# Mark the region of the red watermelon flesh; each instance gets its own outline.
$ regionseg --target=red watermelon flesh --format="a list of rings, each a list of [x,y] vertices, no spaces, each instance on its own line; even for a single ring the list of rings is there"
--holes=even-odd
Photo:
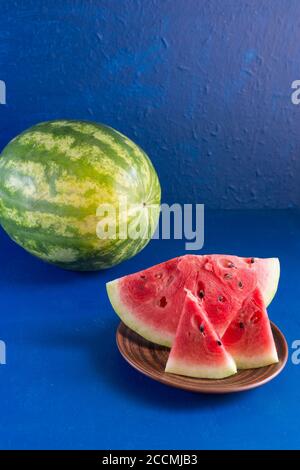
[[[152,342],[171,347],[174,338],[185,298],[184,288],[190,289],[192,293],[202,300],[208,316],[218,334],[222,335],[239,310],[243,302],[256,287],[261,288],[265,302],[270,302],[277,288],[279,276],[279,264],[278,259],[241,258],[228,255],[187,255],[175,258],[137,273],[107,283],[108,294],[113,307],[124,323],[139,334]]]
[[[278,358],[269,320],[262,296],[259,289],[255,289],[253,293],[244,301],[242,306],[222,337],[222,341],[228,352],[233,356],[238,368],[245,369],[265,366],[274,363],[278,362]]]
[[[207,316],[202,303],[188,290],[186,296],[173,345],[166,366],[166,372],[177,374],[203,378],[218,379],[224,378],[236,373],[237,371],[234,360],[224,347],[220,339]]]
[[[108,284],[107,288],[112,304],[124,323],[142,336],[151,341],[163,345],[170,346],[174,338],[179,319],[180,317],[185,296],[184,288],[193,287],[196,281],[197,273],[198,257],[190,255],[176,258],[152,267],[138,273],[126,276],[118,280]]]
[[[199,269],[197,275],[197,281],[193,293],[203,300],[204,306],[208,316],[218,334],[222,336],[228,326],[241,306],[244,299],[256,288],[257,282],[257,276],[255,270],[251,268],[252,265],[248,263],[242,258],[232,256],[214,255],[199,257]]]

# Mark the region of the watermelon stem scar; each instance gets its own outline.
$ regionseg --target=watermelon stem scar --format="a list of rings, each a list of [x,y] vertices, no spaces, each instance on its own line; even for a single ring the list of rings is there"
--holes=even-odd
[[[191,375],[193,369],[196,376],[201,376],[201,360],[204,360],[203,352],[213,344],[232,356],[238,368],[260,367],[278,361],[266,308],[272,300],[277,290],[280,273],[280,267],[278,258],[261,259],[257,258],[245,258],[229,255],[185,255],[165,262],[134,274],[107,283],[107,291],[113,308],[126,325],[149,341],[175,349],[176,354],[171,352],[171,366],[166,368],[170,371],[174,368],[174,357],[178,358],[178,351],[183,350],[187,360],[190,354],[194,362],[191,370],[187,366],[185,375]],[[220,379],[223,370],[216,370],[216,364],[211,363],[212,372],[206,362],[202,376],[213,378],[214,374]],[[222,356],[227,365],[224,369],[223,374],[234,373],[232,368],[228,367],[228,356]],[[202,352],[197,363],[192,348]],[[187,329],[185,334],[181,331],[183,322]],[[185,337],[189,348],[181,343]],[[194,315],[187,313],[196,309],[198,313]],[[178,370],[184,370],[182,361]],[[202,347],[198,344],[201,338]]]

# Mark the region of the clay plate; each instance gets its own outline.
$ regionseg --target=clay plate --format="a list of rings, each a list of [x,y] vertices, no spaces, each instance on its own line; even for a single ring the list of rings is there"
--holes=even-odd
[[[128,328],[125,324],[121,323],[117,329],[116,338],[118,348],[121,354],[130,365],[145,375],[155,380],[170,386],[190,391],[202,393],[228,393],[244,391],[260,386],[271,380],[281,372],[287,362],[288,354],[288,347],[284,336],[275,324],[271,323],[272,330],[279,358],[279,362],[268,366],[254,369],[243,370],[239,370],[237,374],[224,379],[216,379],[216,380],[187,377],[173,374],[165,373],[164,369],[169,355],[169,349],[165,347],[157,345],[146,340]]]

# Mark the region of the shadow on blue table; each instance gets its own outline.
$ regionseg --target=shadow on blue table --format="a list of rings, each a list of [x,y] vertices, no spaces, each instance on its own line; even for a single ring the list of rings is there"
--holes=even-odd
[[[53,347],[57,347],[84,348],[88,354],[88,361],[93,364],[96,381],[103,383],[124,398],[124,403],[131,401],[143,404],[150,404],[166,409],[189,409],[205,407],[220,406],[241,399],[241,393],[218,395],[198,394],[177,389],[158,383],[143,375],[127,364],[118,351],[115,340],[115,335],[118,324],[118,319],[105,320],[100,327],[93,327],[91,331],[83,334],[77,333],[70,334],[70,331],[58,331],[51,336],[48,331],[47,336],[47,341],[51,341]]]
[[[94,348],[93,356],[95,361],[96,368],[103,377],[108,381],[111,386],[116,387],[124,394],[124,398],[138,400],[144,402],[150,402],[164,408],[173,409],[187,409],[197,407],[208,407],[221,405],[234,399],[235,401],[239,396],[229,395],[220,395],[198,394],[191,392],[181,390],[161,384],[143,375],[130,366],[120,355],[115,344],[115,333],[118,322],[112,322],[98,332],[98,340],[91,344]],[[107,354],[111,354],[111,367],[103,367],[103,363]],[[99,351],[99,337],[102,345],[105,345],[104,350]]]
[[[0,243],[1,261],[0,284],[26,285],[34,288],[41,285],[50,286],[56,286],[60,287],[64,284],[71,283],[81,278],[87,279],[99,276],[99,272],[76,272],[62,269],[41,260],[25,251],[25,250],[10,240],[9,238],[0,227]]]

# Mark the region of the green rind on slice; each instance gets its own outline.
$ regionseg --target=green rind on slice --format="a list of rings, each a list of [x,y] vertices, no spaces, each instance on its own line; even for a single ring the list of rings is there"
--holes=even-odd
[[[228,363],[227,367],[222,367],[222,369],[219,367],[215,367],[212,365],[209,367],[205,367],[197,365],[192,365],[184,361],[176,360],[169,359],[167,363],[165,371],[170,373],[198,378],[216,379],[220,379],[228,377],[237,373],[237,369],[234,361],[228,354]]]
[[[268,354],[261,357],[256,357],[252,359],[252,360],[247,357],[239,356],[235,355],[235,359],[237,366],[238,369],[249,369],[262,367],[270,365],[279,362],[278,358],[278,354],[274,345],[274,350]]]
[[[144,338],[152,342],[160,345],[165,346],[170,348],[174,339],[173,336],[165,332],[159,331],[153,328],[148,324],[147,325],[140,321],[132,313],[122,302],[120,298],[120,285],[121,279],[117,279],[107,283],[106,287],[109,299],[115,311],[122,321],[127,326]]]
[[[264,262],[265,266],[267,277],[264,284],[261,283],[259,279],[259,286],[261,290],[266,307],[270,305],[277,291],[280,275],[280,262],[278,258],[271,258],[262,260]],[[266,266],[268,266],[268,269],[266,269]]]

